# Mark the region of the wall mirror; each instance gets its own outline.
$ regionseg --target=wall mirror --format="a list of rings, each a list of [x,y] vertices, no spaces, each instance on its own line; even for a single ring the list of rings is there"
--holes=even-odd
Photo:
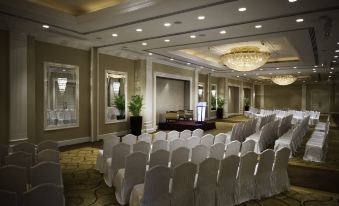
[[[61,129],[65,128],[78,127],[79,125],[79,67],[74,65],[56,64],[58,63],[45,62],[44,67],[45,78],[44,83],[44,97],[45,101],[44,108],[44,129],[47,130]]]
[[[204,92],[205,94],[204,87],[204,83],[199,83],[198,86],[198,102],[203,102],[204,100]]]
[[[215,111],[217,107],[217,85],[215,84],[211,84],[210,87],[210,106],[211,110],[210,108],[211,111]]]
[[[125,121],[127,121],[127,74],[126,72],[122,72],[106,70],[105,74],[106,78],[105,85],[105,110],[106,113],[105,124]]]

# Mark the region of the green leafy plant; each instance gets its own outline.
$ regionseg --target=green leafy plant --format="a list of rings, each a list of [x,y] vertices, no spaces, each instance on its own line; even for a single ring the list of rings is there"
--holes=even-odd
[[[135,95],[133,96],[132,96],[128,106],[129,110],[132,114],[134,116],[140,116],[140,114],[143,104],[143,97],[139,95]]]
[[[210,101],[211,107],[211,109],[214,110],[216,106],[216,98],[212,96],[211,97],[211,101],[210,99],[211,103]]]
[[[250,106],[250,99],[247,97],[245,97],[244,100],[244,106]]]
[[[119,95],[115,97],[113,101],[115,107],[120,111],[120,115],[123,116],[125,111],[125,97],[121,95]]]
[[[223,108],[225,101],[223,98],[219,97],[217,99],[217,108]]]

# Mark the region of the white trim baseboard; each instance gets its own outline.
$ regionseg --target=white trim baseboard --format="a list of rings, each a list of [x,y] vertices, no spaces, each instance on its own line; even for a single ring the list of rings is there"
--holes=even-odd
[[[77,138],[73,139],[65,140],[58,141],[58,145],[59,147],[72,145],[88,142],[90,142],[90,137],[80,137],[82,138]]]
[[[123,130],[125,131],[121,131],[110,133],[102,134],[98,135],[98,140],[100,140],[107,136],[115,135],[118,136],[122,136],[130,133],[130,130]]]

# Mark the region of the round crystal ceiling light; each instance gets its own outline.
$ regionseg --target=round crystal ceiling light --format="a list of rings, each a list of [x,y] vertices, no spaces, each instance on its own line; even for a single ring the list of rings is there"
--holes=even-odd
[[[290,75],[278,75],[280,76],[275,76],[271,78],[272,82],[276,83],[274,84],[283,85],[281,86],[289,85],[293,83],[297,80],[297,77]]]
[[[264,65],[268,60],[270,56],[270,53],[266,52],[261,52],[259,48],[251,46],[246,46],[248,47],[239,47],[231,49],[231,52],[225,54],[221,56],[221,60],[224,65],[232,69],[239,71],[251,71],[256,69]]]

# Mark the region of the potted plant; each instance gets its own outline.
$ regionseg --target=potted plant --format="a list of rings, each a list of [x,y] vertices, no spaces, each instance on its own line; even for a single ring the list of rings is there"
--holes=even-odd
[[[250,103],[250,99],[247,97],[245,97],[244,100],[244,111],[249,111]]]
[[[132,96],[128,106],[129,110],[132,114],[132,115],[130,118],[131,133],[134,135],[139,135],[141,134],[142,122],[142,116],[140,116],[140,114],[143,104],[143,97],[139,95],[136,95]]]
[[[219,119],[223,119],[223,108],[225,101],[223,98],[219,97],[217,99],[217,118]]]
[[[125,118],[125,97],[121,95],[116,96],[113,100],[113,103],[115,107],[119,110],[119,115],[117,115],[117,120],[120,120]]]

